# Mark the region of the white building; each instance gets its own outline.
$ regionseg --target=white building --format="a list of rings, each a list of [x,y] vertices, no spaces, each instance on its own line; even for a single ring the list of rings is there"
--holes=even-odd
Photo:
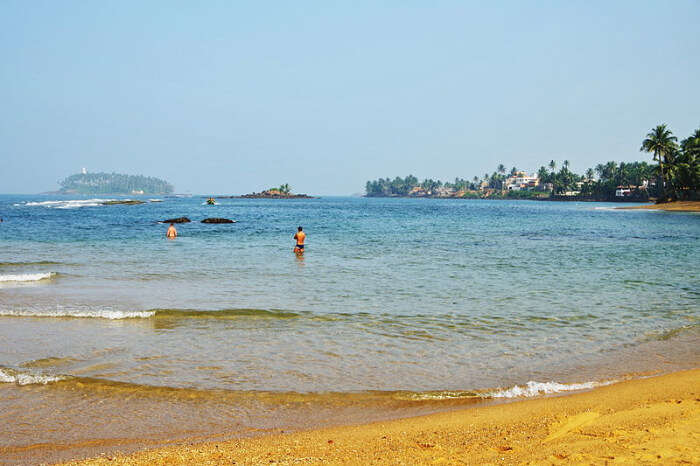
[[[522,189],[530,189],[536,187],[539,183],[539,178],[535,175],[532,176],[527,174],[526,172],[517,172],[515,176],[511,176],[506,179],[505,184],[507,190],[514,191],[518,191]]]

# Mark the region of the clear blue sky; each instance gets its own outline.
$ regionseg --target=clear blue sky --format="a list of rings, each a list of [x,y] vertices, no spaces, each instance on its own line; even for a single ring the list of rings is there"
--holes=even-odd
[[[553,159],[568,159],[576,172],[606,160],[629,161],[647,157],[638,151],[642,138],[652,126],[665,121],[680,138],[700,126],[700,2],[696,0],[656,1],[515,1],[511,2],[375,1],[318,2],[68,1],[0,1],[0,193],[34,193],[58,188],[57,181],[81,169],[161,176],[175,184],[177,192],[210,193],[244,193],[287,182],[297,191],[324,195],[362,192],[367,179],[400,175],[449,179],[492,173],[498,163],[533,170]]]

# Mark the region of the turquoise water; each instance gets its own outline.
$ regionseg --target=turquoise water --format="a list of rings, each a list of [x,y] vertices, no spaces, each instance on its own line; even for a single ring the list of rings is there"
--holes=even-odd
[[[613,376],[635,369],[659,369],[658,356],[646,358],[637,349],[652,341],[673,342],[684,336],[686,357],[697,357],[697,320],[700,307],[700,216],[693,214],[614,210],[607,204],[517,201],[333,198],[306,200],[221,199],[218,206],[205,206],[203,197],[169,198],[140,205],[104,205],[77,197],[1,196],[0,207],[0,365],[6,373],[45,377],[79,377],[164,387],[305,392],[381,390],[467,390],[507,386],[532,380],[578,381]],[[299,224],[308,232],[307,253],[301,259],[292,254],[292,236]],[[188,215],[194,222],[177,226],[180,237],[166,241],[163,219]],[[198,221],[208,216],[236,219],[236,224],[208,225]],[[633,359],[639,357],[629,368],[619,362]]]

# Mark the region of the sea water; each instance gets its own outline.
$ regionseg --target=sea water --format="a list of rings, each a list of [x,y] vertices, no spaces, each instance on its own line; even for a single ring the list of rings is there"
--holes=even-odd
[[[299,415],[281,413],[292,399],[314,400],[315,412],[334,412],[349,399],[364,394],[366,400],[392,394],[384,414],[402,412],[399,400],[438,400],[547,393],[547,387],[584,388],[639,372],[695,366],[698,358],[700,290],[700,215],[615,209],[613,204],[565,202],[352,198],[333,197],[303,200],[220,199],[217,206],[207,206],[203,197],[168,197],[138,205],[102,205],[117,197],[0,196],[0,393],[13,394],[0,401],[6,412],[22,413],[34,429],[3,427],[15,446],[35,437],[49,404],[73,402],[60,396],[88,391],[101,403],[118,387],[140,406],[143,426],[163,399],[145,394],[166,391],[184,399],[218,393],[207,422],[178,419],[179,427],[190,422],[190,434],[229,427],[243,415],[246,429],[278,427]],[[177,225],[178,239],[166,240],[164,219],[187,216],[193,222]],[[307,233],[306,253],[300,257],[292,253],[297,225]],[[201,224],[207,216],[235,219],[233,224]],[[64,416],[74,422],[93,422],[73,412]],[[225,419],[218,419],[223,406],[230,411]],[[36,400],[51,400],[44,408]],[[188,412],[180,403],[176,412]]]

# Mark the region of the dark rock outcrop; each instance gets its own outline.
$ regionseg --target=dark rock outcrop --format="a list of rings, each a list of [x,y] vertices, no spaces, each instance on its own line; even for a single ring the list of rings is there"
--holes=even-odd
[[[315,199],[315,197],[310,196],[306,194],[283,194],[272,192],[263,192],[261,193],[253,193],[235,197],[237,198],[246,199]]]
[[[111,201],[106,201],[101,204],[105,205],[134,205],[143,204],[146,202],[139,200],[109,200]]]
[[[223,218],[207,218],[201,221],[201,223],[221,224],[224,223],[236,223],[236,221],[234,220]]]
[[[188,223],[192,221],[189,218],[185,217],[181,217],[177,218],[169,219],[161,221],[161,223]]]

